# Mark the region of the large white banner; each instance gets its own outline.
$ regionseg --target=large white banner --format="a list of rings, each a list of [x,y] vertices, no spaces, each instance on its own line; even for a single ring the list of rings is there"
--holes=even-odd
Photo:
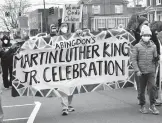
[[[58,96],[57,94],[63,94],[72,95],[70,94],[89,92],[97,90],[103,90],[107,88],[122,88],[126,82],[128,77],[129,77],[128,70],[129,51],[130,39],[128,34],[125,30],[123,34],[118,35],[115,31],[110,32],[104,31],[97,35],[89,34],[85,36],[78,36],[75,32],[69,39],[65,39],[64,36],[58,36],[51,38],[49,42],[47,42],[42,38],[40,38],[34,42],[32,41],[27,41],[22,47],[22,51],[15,56],[14,63],[15,79],[13,82],[13,86],[16,90],[20,96],[27,95],[44,96],[48,97],[53,95]]]

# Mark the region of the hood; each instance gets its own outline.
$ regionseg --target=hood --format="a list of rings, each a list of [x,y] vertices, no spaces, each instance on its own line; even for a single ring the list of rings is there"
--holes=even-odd
[[[8,36],[4,35],[1,40],[2,42],[2,46],[3,46],[7,47],[11,45],[10,40],[10,38]],[[5,41],[6,40],[9,42],[5,43]]]

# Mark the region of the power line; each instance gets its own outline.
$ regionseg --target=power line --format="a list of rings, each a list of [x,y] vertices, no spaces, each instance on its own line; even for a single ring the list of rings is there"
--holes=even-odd
[[[67,3],[63,2],[55,3],[57,2],[53,3],[44,3],[47,5],[51,5],[51,4],[55,5],[59,5],[70,4],[76,4],[78,2],[72,1],[70,2],[69,0]],[[32,6],[37,6],[44,5],[40,3],[38,4],[32,4]]]

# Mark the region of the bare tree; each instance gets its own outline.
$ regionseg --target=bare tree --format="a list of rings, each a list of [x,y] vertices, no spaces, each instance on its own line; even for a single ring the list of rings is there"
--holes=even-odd
[[[0,19],[5,26],[8,31],[11,31],[11,29],[15,29],[18,28],[18,17],[24,14],[25,14],[25,11],[26,13],[28,7],[30,7],[30,5],[27,0],[5,0],[5,4],[0,6]]]

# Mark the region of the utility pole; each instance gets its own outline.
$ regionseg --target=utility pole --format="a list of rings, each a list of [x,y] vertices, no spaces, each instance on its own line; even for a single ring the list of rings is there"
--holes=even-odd
[[[47,20],[46,15],[45,4],[45,0],[43,0],[44,8],[44,15],[43,13],[44,17],[44,20],[45,32],[47,32]]]
[[[105,0],[104,1],[104,16],[105,14]]]
[[[84,26],[83,27],[84,22],[83,24],[84,19],[83,18],[84,17],[83,14],[83,8],[82,10],[82,25],[81,23],[82,27],[82,31]],[[81,5],[84,6],[84,2],[82,1]]]

